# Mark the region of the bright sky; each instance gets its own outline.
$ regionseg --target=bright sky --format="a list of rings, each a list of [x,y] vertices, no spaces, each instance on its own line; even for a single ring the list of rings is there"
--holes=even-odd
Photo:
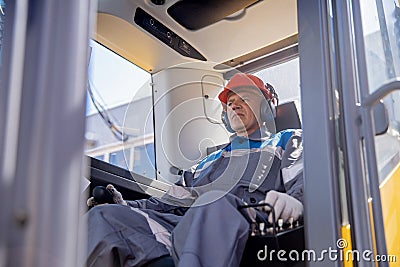
[[[89,79],[92,85],[92,89],[97,100],[101,102],[107,109],[121,105],[130,102],[133,98],[138,90],[147,82],[150,82],[150,74],[107,49],[95,42],[91,40],[90,45],[92,48],[92,53],[89,68]],[[95,113],[96,111],[89,97],[88,96],[87,105],[87,115]]]

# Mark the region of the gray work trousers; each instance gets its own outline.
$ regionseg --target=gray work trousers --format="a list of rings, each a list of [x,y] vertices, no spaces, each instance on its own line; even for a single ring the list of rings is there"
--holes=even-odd
[[[183,216],[146,209],[141,209],[118,205],[103,205],[92,208],[88,213],[88,251],[87,266],[94,267],[100,266],[104,267],[111,266],[142,266],[152,260],[165,255],[172,255],[176,266],[205,267],[232,267],[239,266],[246,242],[248,238],[250,217],[247,212],[238,210],[238,206],[243,204],[241,200],[232,194],[228,194],[208,204],[191,207]],[[199,197],[195,203],[209,197],[214,192],[208,192]]]

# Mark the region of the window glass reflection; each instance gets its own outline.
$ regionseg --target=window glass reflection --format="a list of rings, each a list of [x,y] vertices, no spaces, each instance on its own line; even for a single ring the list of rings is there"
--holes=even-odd
[[[154,145],[155,144],[152,143],[142,146],[135,147],[134,156],[134,161],[132,171],[139,174],[146,176],[150,176],[153,177],[154,175]]]
[[[125,157],[124,151],[120,150],[118,151],[117,151],[110,153],[109,158],[109,163],[120,167],[123,168],[127,169],[127,168],[129,164],[129,150],[126,151],[128,152]]]
[[[365,47],[365,50],[370,93],[374,91],[389,80],[400,75],[400,3],[396,0],[386,0],[382,1],[368,0],[360,1]]]

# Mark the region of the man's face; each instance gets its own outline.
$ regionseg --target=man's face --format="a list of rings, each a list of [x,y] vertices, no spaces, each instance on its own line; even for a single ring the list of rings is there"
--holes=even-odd
[[[264,98],[259,90],[254,88],[243,88],[233,91],[228,94],[227,103],[227,113],[231,127],[238,135],[242,135],[246,136],[252,133],[260,127],[260,124],[258,123],[260,115],[260,106],[261,102]]]

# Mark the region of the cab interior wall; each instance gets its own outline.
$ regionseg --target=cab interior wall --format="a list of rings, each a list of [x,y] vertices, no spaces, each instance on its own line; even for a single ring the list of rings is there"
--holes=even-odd
[[[171,167],[175,167],[179,169],[187,169],[194,165],[202,158],[206,156],[207,147],[211,147],[228,142],[229,135],[225,128],[220,121],[220,116],[222,108],[218,99],[217,95],[224,83],[221,73],[191,68],[172,68],[161,71],[153,76],[155,136],[157,175],[160,180],[173,181],[179,177],[171,171]]]

